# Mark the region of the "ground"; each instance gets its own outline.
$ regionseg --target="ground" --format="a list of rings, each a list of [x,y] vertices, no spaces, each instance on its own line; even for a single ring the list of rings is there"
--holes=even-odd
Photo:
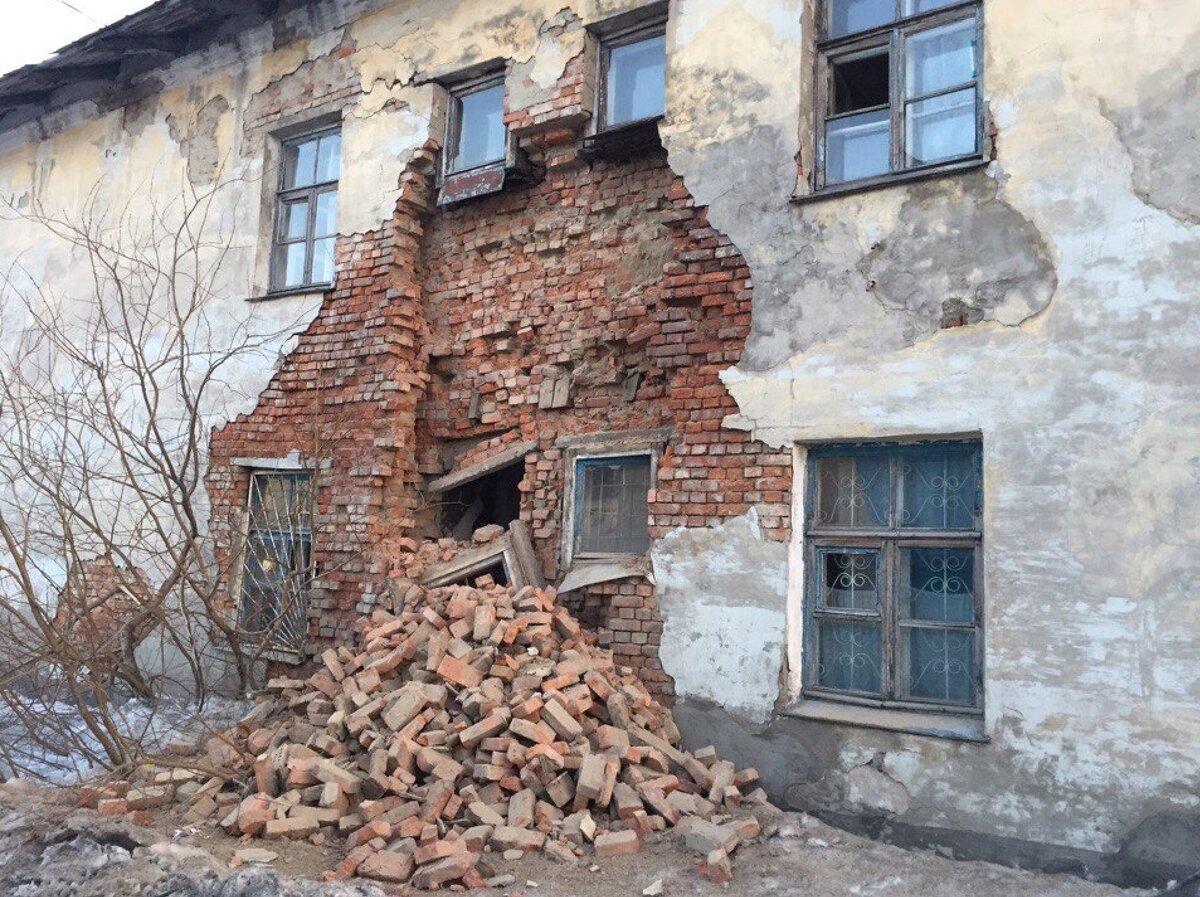
[[[525,897],[635,897],[661,879],[663,897],[706,897],[717,894],[756,897],[795,893],[810,897],[1031,897],[1145,897],[1149,892],[1124,890],[1063,875],[1037,874],[984,863],[955,861],[933,853],[906,850],[841,832],[802,814],[781,813],[765,827],[770,836],[737,851],[732,884],[721,888],[696,875],[695,860],[676,835],[646,844],[640,855],[565,866],[538,854],[512,863],[497,857],[495,871],[515,877],[508,887],[479,892],[487,897],[516,894]],[[362,882],[319,885],[313,880],[336,862],[338,851],[304,842],[253,842],[279,854],[273,865],[279,876],[257,869],[230,870],[226,861],[244,844],[209,827],[199,831],[180,827],[175,810],[158,813],[148,829],[100,817],[92,811],[73,809],[74,793],[68,789],[37,789],[7,785],[0,788],[0,892],[8,897],[322,897],[381,897],[394,892]]]

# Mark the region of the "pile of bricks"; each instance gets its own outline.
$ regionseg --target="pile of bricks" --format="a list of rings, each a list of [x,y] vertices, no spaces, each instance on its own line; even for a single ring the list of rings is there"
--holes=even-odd
[[[628,668],[619,668],[557,601],[553,589],[499,587],[485,574],[471,584],[426,589],[407,576],[394,579],[402,591],[392,611],[377,610],[363,624],[357,652],[345,647],[324,651],[321,668],[307,679],[274,678],[253,712],[208,747],[209,760],[229,772],[181,783],[191,773],[169,772],[139,790],[154,789],[155,800],[190,799],[189,822],[219,824],[228,834],[281,838],[345,839],[346,855],[337,872],[428,889],[451,885],[484,886],[495,874],[495,856],[540,851],[568,863],[590,852],[602,857],[636,853],[653,833],[674,829],[683,833],[688,847],[703,855],[699,871],[717,881],[729,880],[731,851],[761,830],[752,810],[768,804],[753,769],[739,771],[708,748],[694,754],[681,750],[675,722]],[[410,568],[453,551],[433,542],[412,555]]]

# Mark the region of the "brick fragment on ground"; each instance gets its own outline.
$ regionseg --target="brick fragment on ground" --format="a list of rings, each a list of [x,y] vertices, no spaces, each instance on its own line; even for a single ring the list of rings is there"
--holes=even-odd
[[[237,726],[209,741],[228,773],[213,778],[184,771],[156,770],[133,787],[121,782],[84,791],[86,804],[115,815],[189,798],[189,818],[243,836],[338,842],[347,852],[336,873],[425,889],[477,887],[496,876],[489,862],[502,855],[540,851],[563,863],[590,849],[600,858],[638,853],[649,834],[680,825],[688,847],[704,857],[698,871],[714,881],[729,881],[731,851],[761,831],[749,810],[766,802],[755,769],[738,770],[708,747],[693,755],[682,750],[671,714],[629,667],[620,667],[564,609],[552,589],[498,587],[489,577],[470,585],[420,587],[422,565],[451,561],[458,545],[443,540],[418,546],[399,560],[394,610],[376,610],[361,621],[358,645],[325,650],[310,678],[272,678],[256,709]]]

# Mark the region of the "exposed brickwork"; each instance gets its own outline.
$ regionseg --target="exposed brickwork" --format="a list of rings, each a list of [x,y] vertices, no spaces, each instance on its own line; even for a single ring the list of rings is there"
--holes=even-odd
[[[522,516],[529,523],[547,578],[559,578],[565,455],[555,440],[569,435],[669,427],[675,431],[662,459],[650,509],[652,535],[661,536],[674,527],[707,527],[756,507],[768,536],[783,539],[788,523],[791,459],[720,425],[736,409],[718,374],[737,361],[749,328],[751,287],[747,265],[735,248],[711,227],[660,153],[634,162],[556,169],[540,184],[446,211],[429,223],[423,255],[427,314],[435,337],[429,393],[421,408],[422,438],[432,445],[451,440],[477,440],[455,466],[461,467],[494,453],[507,442],[536,439],[540,449],[527,459]],[[583,619],[610,632],[613,648],[660,686],[667,684],[656,657],[661,631],[650,586],[638,580],[589,587],[575,603]],[[563,377],[571,382],[568,408],[538,407],[547,380]],[[608,599],[639,600],[638,615]]]
[[[119,567],[109,555],[102,555],[82,564],[71,572],[67,585],[58,596],[58,605],[54,619],[55,628],[81,652],[81,659],[92,666],[107,665],[130,644],[137,645],[154,627],[156,621],[149,615],[142,617],[138,614],[143,608],[154,605],[152,589],[143,572]]]
[[[437,515],[424,512],[420,481],[481,461],[519,440],[538,444],[526,460],[520,505],[548,580],[560,579],[566,454],[558,439],[586,434],[667,428],[670,432],[650,498],[651,535],[659,538],[675,527],[708,527],[756,508],[767,538],[783,539],[788,529],[791,459],[720,425],[737,408],[719,380],[720,371],[736,363],[749,330],[752,285],[746,262],[726,238],[712,228],[660,151],[623,163],[583,160],[578,156],[592,62],[586,53],[569,63],[559,86],[506,116],[533,163],[547,172],[540,181],[461,205],[432,211],[434,156],[426,152],[408,169],[405,194],[390,225],[339,249],[336,288],[253,412],[214,435],[211,484],[219,537],[232,560],[248,474],[229,462],[235,457],[281,457],[293,450],[325,462],[318,475],[319,521],[313,547],[321,575],[312,603],[312,649],[347,638],[351,622],[379,595],[391,548],[403,536],[432,534]],[[636,577],[588,587],[567,600],[619,656],[667,698],[672,687],[657,658],[662,626],[649,583]]]
[[[322,461],[315,469],[319,521],[314,539],[314,559],[320,576],[310,600],[310,636],[320,640],[349,640],[356,616],[368,609],[389,567],[389,547],[412,526],[418,496],[414,435],[416,404],[425,384],[425,331],[420,284],[415,277],[423,218],[429,213],[431,175],[436,157],[431,149],[421,153],[404,174],[404,191],[389,227],[338,247],[337,280],[323,307],[260,398],[257,408],[212,434],[208,487],[214,509],[212,528],[222,552],[229,592],[237,591],[236,552],[248,488],[249,470],[232,462],[238,458],[283,458],[292,452]]]
[[[595,80],[598,68],[595,41],[588,37],[585,51],[568,62],[562,75],[551,90],[544,92],[528,77],[518,87],[523,95],[529,95],[525,104],[514,103],[514,94],[510,90],[504,122],[511,132],[521,137],[526,137],[537,131],[567,129],[583,124],[592,116],[595,94]],[[557,24],[548,29],[556,38],[569,27],[583,28],[576,20],[572,25]]]

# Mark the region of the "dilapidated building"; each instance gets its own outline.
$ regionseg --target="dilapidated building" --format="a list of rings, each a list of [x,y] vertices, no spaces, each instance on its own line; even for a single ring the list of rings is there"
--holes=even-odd
[[[387,593],[390,556],[406,540],[514,524],[510,556],[482,555],[475,569],[555,583],[615,654],[673,702],[686,736],[756,765],[779,800],[905,842],[1110,876],[1168,875],[1200,860],[1200,561],[1200,347],[1197,45],[1200,10],[1168,0],[1085,9],[1023,0],[569,0],[499,4],[465,0],[164,0],[0,81],[0,191],[14,209],[123,208],[133,219],[182,194],[222,189],[208,225],[227,237],[213,341],[233,332],[286,333],[270,342],[277,364],[235,364],[213,423],[205,476],[217,549],[232,558],[226,600],[249,626],[276,605],[264,561],[315,568],[276,659],[297,664],[339,639]],[[2,223],[11,276],[70,299],[75,258],[45,247],[18,215]],[[314,512],[280,534],[269,511],[312,495]],[[7,308],[2,339],[23,325]]]

